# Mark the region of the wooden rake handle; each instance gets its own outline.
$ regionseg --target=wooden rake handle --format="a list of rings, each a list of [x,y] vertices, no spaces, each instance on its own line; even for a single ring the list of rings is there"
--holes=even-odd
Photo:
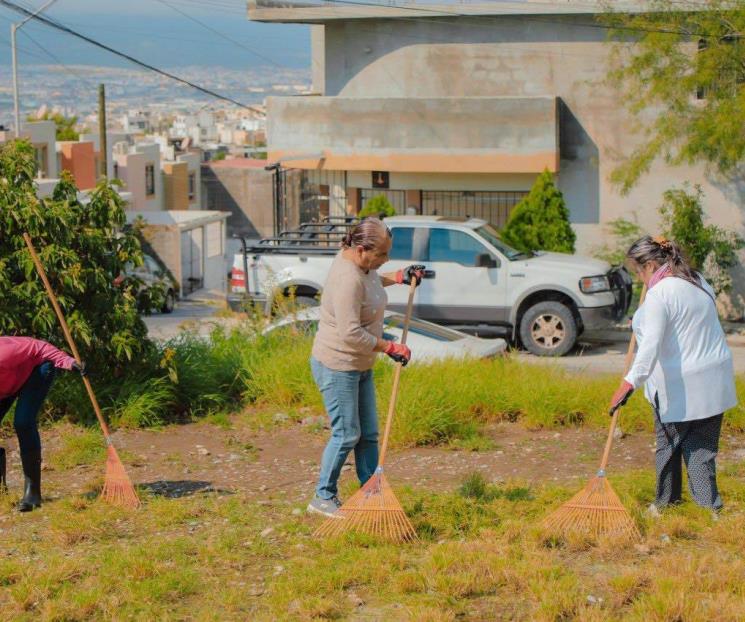
[[[82,361],[75,343],[72,337],[62,311],[48,279],[45,271],[38,256],[28,233],[24,233],[23,237],[31,256],[37,271],[45,287],[48,296],[57,316],[64,334],[73,356],[80,366]],[[82,377],[85,386],[95,413],[103,432],[107,445],[111,444],[110,433],[108,426],[103,416],[89,380],[86,375]]]
[[[395,409],[399,386],[400,377],[403,364],[397,361],[395,368],[393,384],[391,398],[390,398],[384,434],[378,464],[378,468],[382,468],[386,456],[392,422]],[[413,308],[413,301],[417,285],[416,279],[412,278],[409,293],[401,343],[405,344],[408,336],[409,326]]]
[[[610,424],[608,436],[605,445],[603,454],[599,468],[599,472],[604,473],[608,462],[612,444],[614,432],[617,425],[618,417],[621,407],[619,406],[613,413]],[[636,340],[632,329],[632,333],[625,358],[623,378],[627,375],[633,363]],[[639,306],[643,304],[648,287],[644,285],[641,292]]]

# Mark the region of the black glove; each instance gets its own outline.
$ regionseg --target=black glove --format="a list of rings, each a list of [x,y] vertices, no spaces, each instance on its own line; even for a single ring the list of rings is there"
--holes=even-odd
[[[426,266],[419,264],[413,264],[399,271],[396,275],[396,282],[400,284],[410,285],[413,278],[416,282],[416,286],[420,285],[422,279],[425,276]]]
[[[87,370],[85,362],[81,362],[80,365],[76,360],[72,365],[72,370],[77,371],[79,372],[81,376],[87,376],[88,374],[88,370]]]

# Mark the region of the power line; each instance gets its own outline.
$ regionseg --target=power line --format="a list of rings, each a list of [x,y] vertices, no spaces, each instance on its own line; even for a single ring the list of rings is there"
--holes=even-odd
[[[132,63],[187,86],[213,97],[231,103],[240,107],[263,115],[264,113],[258,109],[204,87],[140,60],[126,53],[120,51],[72,29],[43,15],[35,15],[30,11],[18,5],[7,0],[0,0],[1,5],[23,15],[30,17],[50,27],[73,36],[120,57],[124,58]]]
[[[37,41],[25,30],[23,30],[23,35],[27,38],[45,54],[53,60],[56,64],[70,75],[81,81],[91,89],[96,88],[94,84],[88,81],[88,79],[83,76],[78,72],[74,70],[63,62],[55,55]]]
[[[225,40],[261,59],[277,67],[286,68],[272,59],[235,40],[186,12],[172,5],[165,0],[155,0],[158,2],[166,6],[190,20]]]

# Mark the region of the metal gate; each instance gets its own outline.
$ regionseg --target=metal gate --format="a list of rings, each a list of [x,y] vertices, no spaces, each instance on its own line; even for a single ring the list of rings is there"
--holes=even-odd
[[[406,194],[404,190],[396,190],[374,189],[363,188],[361,191],[361,209],[365,207],[367,201],[375,196],[382,195],[386,196],[396,211],[396,214],[405,214],[406,202]]]
[[[305,222],[317,222],[328,216],[345,216],[347,211],[346,178],[346,171],[315,171],[279,168],[274,174],[274,211],[275,235],[283,229],[292,229]]]
[[[184,296],[203,287],[203,253],[204,243],[202,226],[182,233],[181,234],[181,291]]]
[[[422,191],[422,213],[429,215],[439,215],[465,218],[472,217],[484,219],[499,228],[505,224],[513,207],[529,193],[525,191]]]

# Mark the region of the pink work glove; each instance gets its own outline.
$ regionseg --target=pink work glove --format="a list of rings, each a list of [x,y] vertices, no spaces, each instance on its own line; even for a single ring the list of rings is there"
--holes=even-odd
[[[398,344],[392,341],[389,341],[384,351],[384,353],[390,357],[395,361],[402,364],[405,367],[411,358],[411,350],[404,344]]]

